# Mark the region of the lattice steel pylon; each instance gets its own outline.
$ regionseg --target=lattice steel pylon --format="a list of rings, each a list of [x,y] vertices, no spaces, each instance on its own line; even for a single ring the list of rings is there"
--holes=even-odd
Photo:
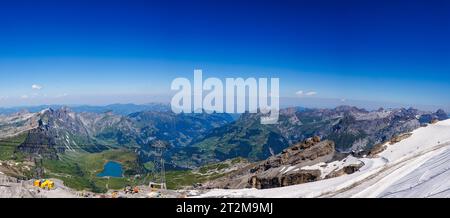
[[[164,190],[167,189],[165,175],[164,157],[164,153],[167,147],[167,143],[164,142],[159,140],[155,140],[150,146],[153,151],[154,157],[153,166],[154,164],[153,171],[153,178],[149,185],[151,189],[155,185],[161,187],[159,188]]]

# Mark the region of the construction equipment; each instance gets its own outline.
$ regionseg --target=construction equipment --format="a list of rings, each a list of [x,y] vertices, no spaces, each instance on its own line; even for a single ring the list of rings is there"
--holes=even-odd
[[[36,187],[38,187],[42,189],[46,189],[49,190],[54,189],[55,186],[54,181],[46,179],[43,179],[39,180],[35,180],[33,184]]]

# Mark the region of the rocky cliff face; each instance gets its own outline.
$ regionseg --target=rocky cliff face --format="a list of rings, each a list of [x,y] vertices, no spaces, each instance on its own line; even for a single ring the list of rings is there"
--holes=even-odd
[[[286,186],[314,181],[321,179],[321,172],[318,170],[305,170],[300,168],[311,165],[323,162],[330,162],[333,158],[335,153],[334,142],[326,140],[321,142],[319,137],[315,137],[294,145],[284,150],[279,154],[271,157],[267,160],[251,164],[241,169],[236,171],[225,177],[212,182],[206,185],[206,187],[213,188],[258,188],[260,189]]]
[[[311,165],[321,162],[326,162],[332,159],[335,152],[334,142],[330,141],[326,141],[320,142],[320,138],[316,136],[312,138],[300,143],[298,143],[284,150],[279,154],[271,157],[256,166],[255,168],[251,169],[251,173],[263,173],[268,171],[268,170],[281,167],[285,165],[294,165],[300,168],[304,166]]]
[[[323,162],[328,162],[332,160],[335,153],[334,143],[331,141],[325,141],[321,142],[319,137],[316,136],[312,138],[297,144],[286,149],[281,153],[268,159],[250,170],[253,174],[249,182],[251,187],[260,189],[286,186],[310,182],[320,179],[322,173],[318,170],[303,170],[302,167],[312,165]]]
[[[23,143],[20,144],[17,149],[22,152],[56,160],[58,153],[63,153],[66,151],[72,151],[80,149],[88,143],[81,143],[81,141],[86,142],[90,140],[86,130],[76,115],[67,108],[62,108],[58,110],[47,109],[33,115],[33,119],[37,120],[37,127],[35,127],[26,132],[26,137]]]
[[[25,153],[37,155],[45,158],[54,159],[58,158],[57,154],[65,152],[65,148],[57,145],[54,134],[49,128],[43,125],[38,126],[40,127],[28,131],[25,141],[18,146],[18,150]]]
[[[320,177],[321,174],[319,170],[300,170],[295,172],[290,172],[273,177],[265,176],[255,176],[251,177],[250,183],[252,188],[263,189],[280,187],[293,185],[317,181]]]

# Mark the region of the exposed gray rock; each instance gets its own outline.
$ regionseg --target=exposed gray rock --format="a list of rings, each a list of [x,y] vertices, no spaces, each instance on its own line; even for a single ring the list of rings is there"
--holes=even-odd
[[[316,181],[316,180],[320,179],[321,174],[319,170],[301,170],[293,172],[292,171],[285,174],[280,174],[273,177],[256,175],[252,177],[250,181],[252,188],[262,189],[280,187],[293,185]]]
[[[335,152],[334,143],[330,141],[320,141],[320,137],[314,137],[302,142],[294,145],[286,149],[281,153],[263,161],[251,164],[224,177],[206,184],[205,187],[212,188],[261,188],[259,189],[278,187],[299,184],[307,182],[315,181],[321,178],[321,174],[319,170],[302,170],[300,167],[312,165],[322,162],[327,162],[332,160]]]

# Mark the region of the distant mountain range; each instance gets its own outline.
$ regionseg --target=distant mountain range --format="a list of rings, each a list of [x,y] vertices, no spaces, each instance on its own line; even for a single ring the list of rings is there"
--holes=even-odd
[[[151,145],[157,141],[163,141],[168,145],[164,157],[167,169],[193,169],[210,164],[241,157],[251,162],[255,162],[277,156],[283,158],[287,148],[313,137],[332,143],[334,152],[328,151],[329,156],[344,156],[349,153],[362,156],[375,146],[402,134],[437,121],[448,119],[448,115],[442,110],[432,113],[411,109],[382,109],[371,111],[349,106],[342,106],[331,109],[310,109],[295,107],[280,110],[280,123],[273,125],[261,125],[260,120],[261,114],[244,113],[238,118],[228,114],[205,113],[195,114],[176,114],[170,111],[168,105],[151,104],[149,105],[112,105],[101,107],[82,106],[73,108],[62,106],[55,108],[47,108],[34,112],[39,107],[12,113],[0,114],[0,161],[14,161],[21,163],[33,161],[30,167],[21,170],[15,173],[24,177],[27,173],[46,172],[64,180],[73,176],[72,184],[77,187],[95,189],[103,187],[94,174],[101,166],[103,160],[98,160],[97,165],[89,164],[99,157],[121,161],[125,164],[127,179],[131,179],[134,175],[143,174],[152,169],[151,162],[155,156],[155,150]],[[307,154],[310,159],[317,155],[313,151]],[[91,162],[81,163],[79,159],[86,159]]]
[[[209,130],[233,121],[230,115],[224,114],[175,114],[171,112],[157,109],[152,111],[136,112],[126,116],[117,114],[110,111],[100,113],[84,112],[77,113],[65,106],[55,110],[50,108],[35,113],[27,112],[22,112],[0,117],[0,138],[5,139],[25,134],[25,141],[18,146],[18,150],[26,153],[44,156],[50,158],[57,158],[57,154],[69,151],[79,151],[96,152],[116,148],[139,149],[146,151],[151,141],[157,139],[169,142],[171,146],[176,147],[186,146]]]
[[[49,158],[57,159],[59,154],[69,151],[99,152],[104,150],[122,148],[134,150],[145,160],[151,158],[150,144],[154,140],[167,141],[170,146],[166,154],[167,163],[183,167],[194,167],[207,163],[221,161],[237,157],[243,157],[253,161],[262,160],[279,153],[291,145],[315,136],[334,141],[337,152],[356,153],[362,152],[397,135],[411,131],[434,120],[443,120],[449,117],[442,109],[434,113],[425,112],[414,109],[395,109],[370,111],[348,106],[342,106],[332,109],[287,108],[280,111],[280,122],[275,125],[261,125],[260,114],[244,113],[236,121],[229,114],[175,114],[169,110],[169,106],[159,104],[137,105],[116,105],[103,106],[81,106],[70,108],[62,106],[57,109],[47,108],[37,112],[23,111],[0,116],[0,138],[5,139],[23,135],[24,141],[17,147],[17,151]],[[40,107],[27,109],[33,111]]]
[[[81,113],[81,112],[104,113],[109,111],[119,115],[126,115],[137,112],[146,111],[170,111],[170,105],[161,103],[150,103],[148,104],[114,104],[103,106],[79,105],[75,106],[69,106],[72,111]],[[0,108],[0,114],[6,115],[10,115],[15,113],[24,112],[24,111],[29,112],[35,113],[43,110],[48,108],[57,109],[62,108],[68,106],[62,105],[40,105],[38,106],[30,106],[18,107],[4,108]]]

